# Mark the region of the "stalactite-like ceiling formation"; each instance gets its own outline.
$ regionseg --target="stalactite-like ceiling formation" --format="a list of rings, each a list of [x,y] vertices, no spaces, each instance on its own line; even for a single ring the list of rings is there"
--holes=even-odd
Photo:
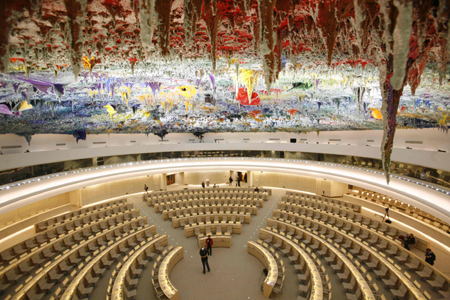
[[[218,57],[232,57],[250,59],[263,59],[266,83],[272,84],[281,70],[281,58],[285,57],[295,64],[300,55],[302,62],[321,63],[333,66],[343,62],[380,65],[397,58],[394,66],[399,68],[394,76],[395,88],[399,89],[407,72],[406,60],[437,62],[440,76],[444,74],[448,58],[450,1],[440,0],[324,0],[183,0],[20,0],[16,1],[2,1],[1,37],[1,71],[7,72],[9,63],[23,62],[28,72],[49,69],[71,68],[77,76],[83,65],[82,56],[93,57],[103,65],[114,65],[135,58],[142,62],[162,57],[168,59],[209,57],[214,64]]]
[[[293,131],[363,129],[376,128],[384,130],[382,153],[385,169],[389,172],[390,158],[396,126],[448,128],[449,83],[446,78],[450,45],[450,0],[17,0],[0,2],[0,69],[2,73],[0,93],[0,112],[6,116],[0,123],[0,133],[12,132],[28,136],[38,132],[60,132],[87,131],[93,133],[117,131],[154,133],[181,132],[284,130]]]

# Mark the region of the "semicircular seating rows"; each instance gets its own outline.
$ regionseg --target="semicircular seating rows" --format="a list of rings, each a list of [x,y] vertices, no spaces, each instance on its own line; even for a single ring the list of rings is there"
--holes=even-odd
[[[288,192],[277,204],[277,208],[272,211],[272,218],[267,219],[267,228],[260,229],[259,242],[267,244],[289,258],[299,276],[299,292],[298,299],[330,299],[332,294],[352,299],[450,299],[449,285],[450,279],[412,252],[403,248],[397,236],[405,233],[393,226],[362,215],[358,206],[345,201],[293,192]],[[329,279],[320,285],[316,283],[325,277]]]
[[[262,208],[272,190],[264,189],[257,191],[251,188],[203,188],[201,189],[187,189],[175,191],[163,191],[144,194],[143,200],[147,202],[148,206],[154,206],[154,211],[162,213],[163,220],[171,220],[173,228],[182,227],[187,238],[196,236],[200,247],[204,241],[204,237],[211,235],[214,240],[214,245],[222,247],[231,247],[231,234],[241,234],[242,230],[242,224],[249,224],[252,215],[257,215],[258,208]]]
[[[1,299],[52,299],[92,299],[94,290],[99,281],[109,279],[108,289],[99,293],[108,299],[133,299],[136,294],[136,287],[141,271],[155,259],[154,270],[164,275],[161,279],[157,278],[155,283],[156,293],[164,298],[165,293],[178,293],[166,278],[171,268],[182,257],[171,255],[172,246],[168,246],[167,236],[157,234],[155,225],[147,225],[147,218],[140,216],[139,210],[134,209],[132,203],[127,203],[127,199],[120,199],[86,207],[57,216],[35,224],[36,235],[1,252],[0,271]],[[164,266],[155,264],[168,257]]]

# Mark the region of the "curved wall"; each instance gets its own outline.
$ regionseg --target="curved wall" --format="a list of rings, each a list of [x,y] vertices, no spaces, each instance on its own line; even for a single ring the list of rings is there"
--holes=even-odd
[[[273,133],[206,133],[202,144],[193,134],[168,134],[162,142],[155,135],[134,134],[88,135],[86,141],[79,140],[78,145],[71,135],[39,135],[33,136],[30,145],[21,137],[12,134],[0,136],[0,148],[4,155],[0,156],[0,170],[6,170],[21,167],[55,162],[96,157],[145,153],[153,152],[243,150],[308,152],[358,156],[379,159],[381,154],[380,147],[382,136],[382,131],[344,131],[334,132],[326,132],[301,134],[281,132]],[[450,140],[448,135],[437,129],[427,129],[411,130],[397,130],[392,158],[393,161],[424,166],[441,170],[450,171]],[[290,139],[296,139],[296,143],[290,143]],[[27,149],[31,153],[24,153]]]
[[[288,181],[279,176],[273,176],[265,179],[267,172],[296,175],[323,179],[360,186],[369,190],[373,190],[408,203],[425,211],[450,224],[450,197],[446,194],[408,181],[392,178],[391,183],[387,185],[383,174],[377,172],[325,163],[279,159],[224,158],[204,159],[195,159],[176,159],[129,163],[97,167],[84,171],[77,171],[59,176],[32,182],[0,191],[0,215],[7,213],[24,206],[56,195],[108,182],[130,178],[164,173],[193,172],[211,172],[235,170],[241,170],[254,171],[252,180],[259,185],[267,185],[294,188],[297,182],[301,187],[301,178],[293,179],[288,182],[293,186],[286,185]],[[140,192],[143,187],[142,182],[136,187]],[[161,187],[164,185],[162,176]]]

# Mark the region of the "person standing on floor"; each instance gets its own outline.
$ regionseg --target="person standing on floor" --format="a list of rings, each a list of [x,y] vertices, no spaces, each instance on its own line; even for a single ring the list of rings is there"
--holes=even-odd
[[[205,183],[206,182],[202,181],[201,185],[204,190],[205,187]]]
[[[145,191],[148,195],[148,187],[145,183],[144,188]]]
[[[199,252],[199,254],[200,254],[203,267],[203,274],[205,274],[205,265],[208,269],[208,272],[210,272],[210,268],[208,262],[208,249],[207,251],[206,247],[202,247]]]
[[[233,180],[231,176],[230,175],[229,180],[229,184],[231,187]]]
[[[209,234],[206,240],[206,244],[207,250],[209,255],[212,256],[212,252],[213,240]]]
[[[237,182],[237,186],[240,187],[240,184],[241,180],[240,176],[237,176],[236,180]]]
[[[430,265],[434,265],[434,261],[436,260],[436,256],[435,255],[430,248],[427,248],[426,250],[425,257],[425,261],[429,263]]]

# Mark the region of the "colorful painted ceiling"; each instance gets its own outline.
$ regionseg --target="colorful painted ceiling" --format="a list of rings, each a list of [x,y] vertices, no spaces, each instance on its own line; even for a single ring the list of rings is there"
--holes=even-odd
[[[82,138],[87,134],[110,132],[150,133],[164,135],[172,132],[265,131],[291,131],[296,132],[330,130],[383,129],[385,134],[382,151],[387,169],[396,126],[411,128],[438,127],[447,130],[450,98],[447,70],[450,45],[450,0],[131,0],[17,0],[0,2],[0,107],[0,133],[14,133],[28,137],[36,133],[70,133]]]

